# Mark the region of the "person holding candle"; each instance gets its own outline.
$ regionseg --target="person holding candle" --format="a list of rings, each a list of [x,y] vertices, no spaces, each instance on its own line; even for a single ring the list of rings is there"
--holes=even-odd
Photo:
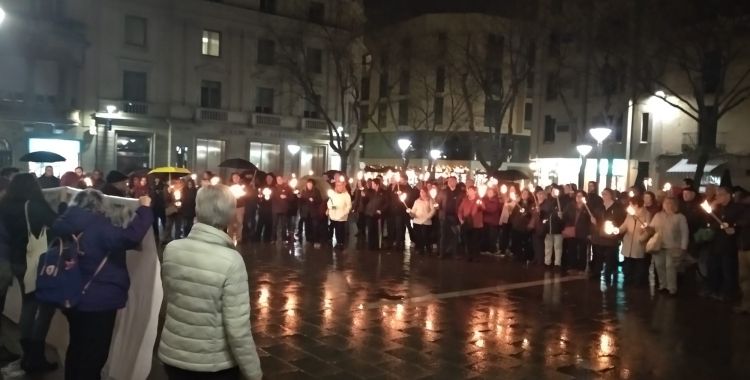
[[[327,204],[328,216],[335,234],[336,242],[336,248],[343,248],[346,237],[346,225],[352,205],[351,197],[346,188],[346,183],[341,181],[335,181],[335,189],[330,196],[326,204]]]
[[[511,238],[511,250],[515,258],[522,261],[531,261],[533,258],[533,252],[531,244],[531,234],[529,226],[532,218],[532,210],[535,204],[530,191],[524,188],[520,193],[520,198],[517,202],[516,206],[511,209],[510,219],[510,223],[512,227]]]
[[[508,188],[506,185],[502,185],[500,199],[502,205],[499,223],[499,234],[498,238],[499,246],[499,254],[502,258],[507,252],[511,241],[512,229],[510,218],[512,211],[517,204],[517,199],[515,187],[512,186]]]
[[[260,200],[258,196],[258,189],[256,185],[255,178],[257,171],[247,171],[243,173],[244,177],[243,180],[245,193],[245,210],[243,232],[243,242],[247,242],[255,239],[255,232],[257,228],[257,223],[258,207]]]
[[[589,181],[587,185],[587,203],[588,207],[592,210],[601,208],[602,202],[602,198],[599,194],[597,181]]]
[[[197,189],[195,181],[192,178],[188,178],[182,194],[182,205],[181,210],[183,221],[182,229],[185,237],[187,237],[192,229],[192,228],[196,214],[196,203]]]
[[[357,181],[357,187],[354,191],[354,203],[353,207],[356,218],[356,222],[357,230],[356,237],[361,238],[364,242],[366,235],[366,217],[365,213],[366,203],[365,191],[371,187],[372,179],[365,180],[361,179]]]
[[[544,204],[547,198],[547,193],[540,187],[535,188],[535,202],[533,207],[531,216],[532,218],[530,225],[533,229],[531,238],[532,248],[534,252],[534,260],[531,261],[536,265],[544,265],[545,259],[545,231],[543,225],[541,214],[541,209],[540,205]]]
[[[227,233],[233,240],[241,243],[244,224],[245,204],[245,196],[236,197],[235,217],[227,226]],[[229,185],[230,189],[234,186],[243,186],[241,177],[239,173],[233,172],[230,177]]]
[[[256,233],[256,241],[270,242],[272,240],[273,223],[272,200],[276,186],[275,174],[271,173],[268,173],[265,178],[265,185],[259,188],[258,195],[259,200],[258,209],[258,221]],[[273,240],[276,240],[274,235]]]
[[[320,192],[315,186],[315,180],[311,179],[308,179],[303,190],[297,194],[300,201],[299,213],[301,222],[303,223],[305,240],[309,244],[319,244],[316,233],[318,227],[317,224],[317,210],[319,205],[322,201],[322,196]],[[299,239],[303,239],[301,233]]]
[[[608,223],[614,226],[618,226],[623,223],[627,214],[622,204],[616,201],[613,189],[605,188],[602,192],[601,198],[603,202],[596,208],[592,207],[590,196],[587,200],[587,204],[593,215],[590,221],[597,226],[591,235],[593,255],[590,276],[591,280],[600,280],[603,269],[605,276],[605,283],[610,284],[618,267],[618,255],[619,241],[618,236],[605,232],[605,227]]]
[[[426,187],[419,190],[419,198],[415,200],[412,206],[409,210],[410,215],[413,219],[414,224],[413,231],[414,229],[415,250],[418,255],[430,255],[430,235],[433,216],[437,213],[433,202]]]
[[[476,186],[471,186],[467,188],[467,192],[459,206],[457,211],[457,215],[461,228],[465,233],[466,238],[467,262],[475,261],[479,254],[479,244],[481,240],[481,233],[483,225],[483,217],[484,205],[482,201],[478,196]]]
[[[367,238],[366,238],[368,249],[373,250],[379,250],[381,247],[381,237],[383,225],[383,218],[387,211],[389,206],[389,195],[381,187],[381,182],[378,178],[372,181],[371,189],[365,192],[366,203],[365,212],[367,223]]]
[[[286,182],[281,174],[276,177],[276,186],[271,197],[272,221],[271,244],[275,243],[277,238],[282,241],[289,242],[288,219],[288,215],[290,208],[290,200],[293,195],[293,191]]]
[[[560,192],[558,187],[551,188],[551,196],[541,204],[541,216],[545,233],[545,265],[550,268],[554,263],[555,269],[562,270],[563,240],[562,234],[564,226],[562,208],[559,200]]]
[[[438,252],[438,245],[440,241],[440,219],[439,214],[437,211],[437,205],[435,202],[437,195],[440,191],[436,182],[433,182],[430,186],[429,191],[429,195],[434,207],[436,207],[436,211],[433,215],[432,219],[432,223],[430,229],[430,241],[434,252]]]
[[[439,257],[442,259],[447,259],[457,254],[457,249],[459,241],[460,227],[458,215],[458,208],[463,201],[465,195],[458,187],[458,182],[455,176],[450,176],[447,181],[447,187],[438,193],[435,200],[435,204],[437,205],[440,222],[440,240],[439,247],[440,253]]]
[[[563,237],[568,241],[564,255],[564,266],[570,271],[584,272],[586,268],[589,244],[589,238],[591,231],[591,215],[586,203],[587,201],[585,191],[580,190],[575,192],[575,199],[565,207],[563,214],[563,220],[565,224],[565,228],[563,231]]]
[[[657,213],[661,211],[661,206],[658,201],[655,194],[651,191],[646,191],[643,195],[643,200],[644,206],[649,213],[653,218]]]
[[[735,203],[732,199],[731,189],[726,187],[719,187],[716,191],[714,204],[710,213],[711,217],[708,221],[710,227],[714,232],[714,237],[707,263],[708,269],[708,284],[712,297],[718,301],[725,301],[734,296],[737,285],[737,254],[738,250],[737,239],[737,223],[742,213],[743,207]]]
[[[673,295],[677,293],[677,272],[676,265],[680,256],[687,252],[690,236],[687,220],[684,215],[679,213],[675,199],[671,198],[665,198],[663,205],[663,210],[655,215],[646,230],[650,236],[658,234],[659,244],[658,249],[653,255],[652,260],[652,264],[656,271],[659,279],[659,290],[667,292]]]
[[[483,253],[496,254],[498,251],[498,236],[500,227],[499,225],[502,208],[502,204],[499,200],[496,189],[493,187],[489,187],[486,191],[485,197],[482,200],[485,206],[483,216],[482,249]]]
[[[628,216],[625,220],[619,227],[619,233],[622,237],[622,248],[621,253],[624,257],[623,269],[624,281],[624,286],[634,285],[643,286],[647,284],[647,275],[651,257],[646,254],[646,244],[649,238],[649,234],[646,229],[651,220],[651,215],[644,206],[643,196],[637,195],[629,199]]]
[[[182,191],[185,184],[179,179],[172,181],[171,185],[166,188],[165,197],[166,201],[165,206],[166,222],[163,233],[162,244],[166,245],[174,239],[180,239],[182,236],[182,217],[180,211],[182,204]]]

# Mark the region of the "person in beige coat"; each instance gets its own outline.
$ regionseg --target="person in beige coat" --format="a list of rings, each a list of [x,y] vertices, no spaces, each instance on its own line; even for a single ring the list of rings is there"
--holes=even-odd
[[[645,208],[642,196],[638,195],[629,199],[629,210],[632,209],[633,215],[629,214],[619,228],[619,233],[622,234],[622,250],[621,252],[624,257],[623,269],[624,279],[624,285],[637,285],[642,286],[647,284],[648,265],[651,261],[646,259],[646,245],[648,238],[648,234],[645,229],[651,220],[651,215]]]
[[[415,238],[414,240],[416,253],[421,254],[430,254],[430,235],[432,219],[436,212],[435,205],[435,201],[430,197],[428,188],[422,188],[420,191],[420,196],[414,203],[412,207],[408,211],[413,220],[413,225]]]
[[[677,270],[676,265],[680,259],[687,251],[690,236],[687,221],[684,215],[677,213],[677,206],[676,201],[672,198],[666,198],[663,204],[663,211],[659,212],[653,219],[649,227],[653,229],[653,233],[658,234],[658,252],[653,254],[653,266],[655,267],[659,281],[659,291],[668,291],[671,295],[675,295],[677,291]]]
[[[248,380],[262,380],[262,374],[259,359],[251,333],[250,316],[250,302],[247,273],[243,259],[234,247],[233,241],[223,230],[234,219],[236,198],[228,187],[223,185],[210,185],[200,188],[196,198],[196,222],[187,238],[171,242],[164,251],[162,263],[162,274],[166,307],[166,317],[158,352],[159,359],[164,363],[166,372],[170,380],[193,378],[217,380],[238,379],[240,373]]]

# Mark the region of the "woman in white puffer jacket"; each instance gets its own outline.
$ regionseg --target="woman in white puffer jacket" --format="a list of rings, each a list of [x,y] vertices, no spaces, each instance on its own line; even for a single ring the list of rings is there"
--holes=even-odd
[[[346,183],[341,181],[336,181],[335,186],[335,190],[329,192],[329,200],[327,201],[328,215],[335,234],[337,244],[336,245],[337,248],[343,248],[345,239],[345,229],[348,218],[352,208],[351,196],[346,190]]]
[[[415,249],[418,254],[428,254],[430,247],[430,234],[432,222],[432,218],[436,211],[434,201],[429,195],[427,188],[422,188],[420,191],[420,196],[414,203],[409,212],[413,219],[414,237],[414,241],[416,245]]]

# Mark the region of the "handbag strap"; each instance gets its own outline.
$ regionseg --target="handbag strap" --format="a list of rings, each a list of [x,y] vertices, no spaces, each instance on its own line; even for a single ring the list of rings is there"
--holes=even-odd
[[[87,290],[93,281],[93,280],[100,272],[101,271],[108,260],[109,255],[108,253],[105,257],[101,262],[92,276],[89,280],[84,286],[82,292],[84,294],[85,294]]]

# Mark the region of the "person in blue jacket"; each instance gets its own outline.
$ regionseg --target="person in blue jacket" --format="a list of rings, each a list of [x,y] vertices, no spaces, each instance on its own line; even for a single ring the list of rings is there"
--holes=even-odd
[[[118,309],[126,307],[130,280],[126,264],[126,251],[138,248],[153,222],[153,214],[150,208],[151,199],[146,196],[139,198],[140,207],[136,210],[134,218],[124,227],[116,226],[106,213],[106,201],[104,196],[99,190],[89,189],[75,195],[66,212],[53,223],[52,228],[56,235],[63,237],[81,234],[79,238],[81,255],[79,261],[79,266],[84,284],[90,283],[82,300],[75,308],[63,311],[69,323],[69,341],[65,363],[65,380],[100,380],[101,372],[107,361]]]

